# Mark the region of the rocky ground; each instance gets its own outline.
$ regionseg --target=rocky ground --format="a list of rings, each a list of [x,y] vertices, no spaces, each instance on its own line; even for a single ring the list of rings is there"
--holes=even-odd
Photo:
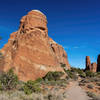
[[[89,96],[93,98],[93,100],[100,100],[100,76],[98,75],[99,76],[91,77],[83,78],[79,83],[79,84],[82,88],[83,89],[86,91]]]
[[[1,73],[0,76],[0,100],[100,100],[100,73],[92,73],[88,71],[86,72],[82,71],[84,70],[73,68],[70,69],[72,70],[65,70],[65,73],[61,72],[49,72],[42,78],[38,78],[37,80],[33,81],[32,80],[25,82],[18,80],[17,76],[14,73],[12,69],[10,70],[6,73]],[[64,69],[64,66],[63,67]]]
[[[26,95],[24,92],[20,91],[13,91],[1,92],[0,95],[0,100],[89,100],[89,98],[85,92],[78,84],[79,83],[72,81],[74,82],[71,82],[67,85],[65,87],[51,86],[45,87],[43,92],[41,93],[33,93],[29,95]]]

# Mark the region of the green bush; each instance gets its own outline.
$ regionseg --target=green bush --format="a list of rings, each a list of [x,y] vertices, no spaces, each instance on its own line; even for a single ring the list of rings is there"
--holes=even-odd
[[[61,67],[64,68],[66,67],[66,64],[61,63]]]
[[[30,80],[31,81],[26,81],[28,82],[24,84],[23,89],[25,93],[26,94],[30,94],[34,92],[40,92],[41,91],[40,84],[38,82]]]
[[[35,80],[35,82],[40,83],[42,83],[44,81],[43,78],[39,78]]]
[[[0,53],[0,58],[3,56],[1,52]]]
[[[72,74],[71,70],[66,70],[66,72],[69,78],[73,78],[73,72]]]
[[[17,74],[16,76],[11,68],[7,73],[2,73],[0,77],[0,89],[4,90],[8,90],[15,89],[18,83],[18,79]]]
[[[53,80],[57,81],[55,80],[60,80],[60,78],[65,74],[62,72],[58,72],[54,71],[56,72],[49,72],[45,75],[46,76],[42,78],[45,80],[51,81]]]
[[[87,77],[94,77],[95,75],[96,74],[90,71],[87,71],[85,72]]]
[[[88,87],[86,88],[93,89],[94,86],[90,84],[86,86]]]
[[[68,74],[67,78],[72,78],[70,79],[77,80],[78,78],[77,73],[72,71],[73,70],[66,70],[67,76]]]

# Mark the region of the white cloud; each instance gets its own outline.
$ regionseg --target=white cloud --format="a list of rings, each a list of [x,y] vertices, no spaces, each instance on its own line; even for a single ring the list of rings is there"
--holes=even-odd
[[[63,45],[64,49],[69,49],[69,47],[68,46],[64,46]]]
[[[72,47],[75,49],[79,48],[81,47],[76,46]]]

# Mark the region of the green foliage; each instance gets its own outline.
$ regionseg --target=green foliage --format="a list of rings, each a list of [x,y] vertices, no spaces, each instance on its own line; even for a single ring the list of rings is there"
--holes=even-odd
[[[4,57],[3,56],[3,55],[0,51],[0,58]]]
[[[67,75],[71,78],[73,78],[73,72],[72,74],[71,70],[66,70]]]
[[[39,78],[35,80],[35,82],[40,83],[44,82],[43,81],[43,78]]]
[[[94,77],[95,75],[96,74],[90,71],[85,71],[87,77]]]
[[[10,90],[16,88],[16,87],[18,83],[18,78],[14,73],[12,69],[11,69],[6,73],[2,73],[0,77],[0,89],[5,90]]]
[[[36,81],[29,80],[31,81],[26,81],[28,82],[24,84],[23,89],[26,95],[27,93],[28,95],[34,92],[40,92],[41,91],[40,84]]]
[[[60,78],[65,74],[62,72],[58,72],[54,71],[56,72],[48,72],[45,77],[42,78],[45,80],[51,81],[54,80],[57,81],[55,80],[60,80]]]
[[[62,68],[66,67],[66,64],[61,63],[61,67],[64,67]]]
[[[72,76],[70,77],[74,76],[72,75],[76,73],[81,77],[85,78],[86,76],[85,72],[81,69],[79,68],[74,68],[72,67],[70,71],[66,72],[70,75],[68,76]]]

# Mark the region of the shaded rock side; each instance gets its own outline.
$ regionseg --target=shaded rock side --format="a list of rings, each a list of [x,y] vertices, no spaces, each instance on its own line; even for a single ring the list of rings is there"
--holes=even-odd
[[[86,56],[86,70],[90,70],[91,68],[91,61],[89,56]]]
[[[49,37],[48,36],[47,20],[45,15],[39,11],[35,10],[31,10],[26,16],[22,17],[21,21],[20,22],[20,26],[18,31],[11,34],[7,44],[3,47],[1,51],[5,58],[5,65],[3,66],[3,70],[6,71],[10,69],[11,68],[13,68],[16,73],[19,77],[19,79],[25,81],[30,80],[34,80],[40,77],[42,77],[49,71],[63,71],[63,69],[59,66],[61,66],[60,63],[62,63],[66,64],[66,65],[69,70],[70,66],[68,62],[67,55],[62,46],[58,45],[57,43],[53,43],[54,41],[51,42]]]
[[[96,62],[95,62],[91,64],[91,68],[90,71],[95,72],[97,72],[97,66]]]
[[[91,63],[90,57],[88,56],[86,56],[86,69],[84,70],[88,70],[92,72],[97,72],[97,66],[96,62]]]
[[[97,62],[97,72],[100,72],[100,55],[98,55]]]

